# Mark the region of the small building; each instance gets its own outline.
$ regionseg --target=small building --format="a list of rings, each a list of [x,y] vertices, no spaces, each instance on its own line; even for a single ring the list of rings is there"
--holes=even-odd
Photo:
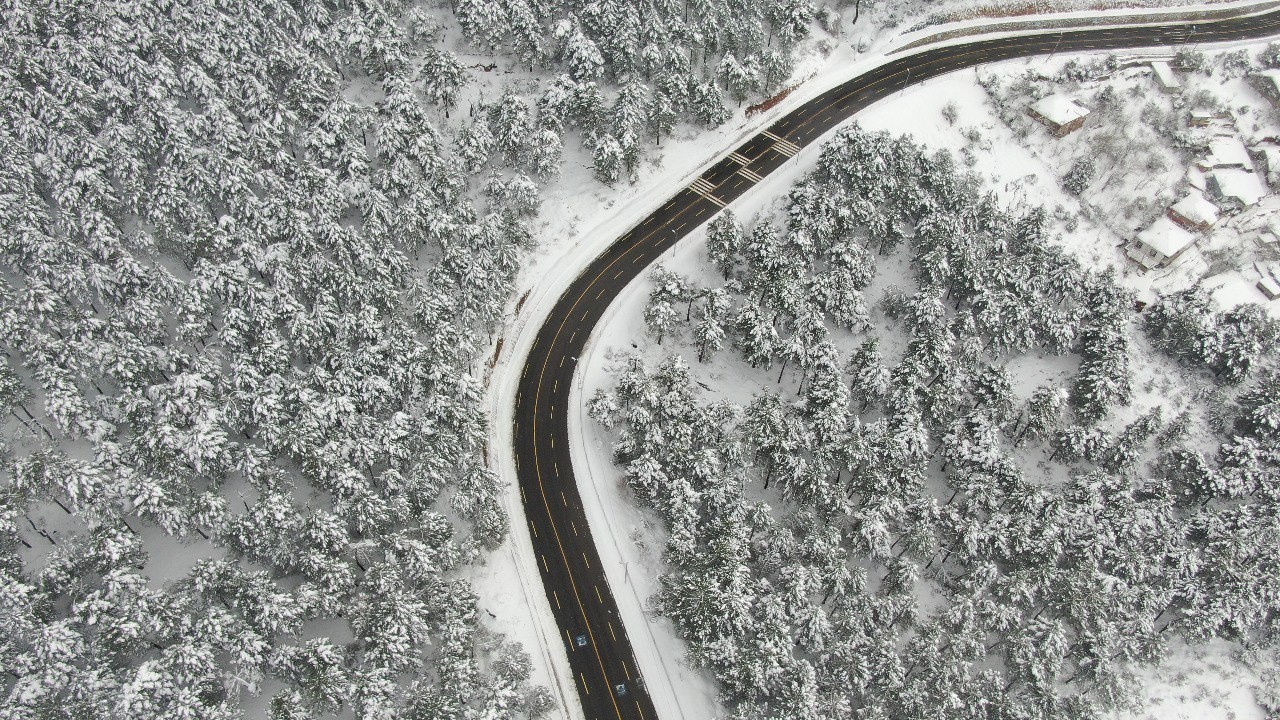
[[[1167,216],[1176,223],[1189,230],[1201,232],[1205,232],[1218,220],[1219,214],[1218,208],[1198,191],[1193,190],[1176,203],[1168,208],[1166,212]]]
[[[1145,270],[1159,269],[1167,267],[1184,254],[1187,250],[1195,245],[1196,236],[1166,216],[1160,216],[1151,225],[1136,236],[1129,244],[1126,254]]]
[[[1028,109],[1028,113],[1038,121],[1046,126],[1055,137],[1062,137],[1082,127],[1090,111],[1069,99],[1059,95],[1050,95],[1032,104]]]
[[[1257,288],[1268,300],[1280,299],[1280,262],[1255,263],[1255,268],[1261,278],[1255,284]]]
[[[1219,168],[1209,173],[1206,179],[1207,196],[1224,212],[1233,212],[1254,206],[1268,194],[1267,189],[1257,174],[1246,170],[1231,168]]]
[[[1209,127],[1215,125],[1224,125],[1234,126],[1233,118],[1229,112],[1199,109],[1190,111],[1188,125],[1194,127]]]
[[[1209,146],[1207,155],[1196,163],[1199,168],[1204,171],[1219,169],[1252,169],[1252,162],[1248,151],[1244,144],[1238,137],[1228,136],[1217,136],[1209,139]]]
[[[1277,282],[1276,279],[1270,276],[1265,276],[1255,284],[1257,288],[1268,300],[1274,300],[1280,297],[1280,282]]]
[[[1183,89],[1183,85],[1167,61],[1160,61],[1154,61],[1150,63],[1153,72],[1153,76],[1158,86],[1166,93],[1175,94],[1181,93]]]

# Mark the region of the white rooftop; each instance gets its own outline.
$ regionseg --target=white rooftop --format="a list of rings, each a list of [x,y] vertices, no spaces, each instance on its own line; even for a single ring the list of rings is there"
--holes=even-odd
[[[1257,286],[1267,297],[1276,297],[1280,296],[1280,283],[1269,277],[1265,277],[1257,282]]]
[[[1251,167],[1251,162],[1247,149],[1241,140],[1236,137],[1216,136],[1209,141],[1209,153],[1201,163],[1205,168],[1232,167]]]
[[[1050,95],[1032,104],[1031,109],[1039,115],[1058,125],[1064,125],[1077,119],[1088,116],[1091,111],[1060,95]]]
[[[1172,211],[1194,223],[1210,225],[1217,221],[1219,214],[1218,208],[1198,191],[1193,190],[1171,207]]]
[[[1174,256],[1195,242],[1195,236],[1166,216],[1161,216],[1137,236],[1137,241],[1166,257]]]
[[[1166,61],[1152,61],[1151,67],[1156,78],[1161,87],[1167,89],[1180,89],[1183,85]]]
[[[1267,190],[1258,176],[1254,173],[1239,169],[1224,169],[1220,168],[1210,173],[1210,179],[1217,185],[1219,194],[1225,198],[1236,200],[1245,207],[1252,206],[1267,195]]]

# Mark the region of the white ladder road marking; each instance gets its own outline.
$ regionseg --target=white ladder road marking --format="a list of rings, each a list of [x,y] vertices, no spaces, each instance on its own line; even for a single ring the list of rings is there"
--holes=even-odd
[[[725,203],[712,194],[716,187],[709,182],[702,178],[697,178],[689,187],[690,190],[711,201],[721,207],[725,207]]]
[[[764,179],[762,176],[742,166],[737,172],[754,183],[759,183]]]
[[[801,149],[798,145],[767,130],[761,133],[766,137],[774,141],[774,146],[780,153],[789,157],[794,157]]]
[[[694,180],[691,186],[698,192],[709,193],[715,191],[715,186],[705,179],[700,177]]]
[[[750,164],[751,161],[747,158],[736,151],[729,154],[728,158],[734,162],[744,166]]]

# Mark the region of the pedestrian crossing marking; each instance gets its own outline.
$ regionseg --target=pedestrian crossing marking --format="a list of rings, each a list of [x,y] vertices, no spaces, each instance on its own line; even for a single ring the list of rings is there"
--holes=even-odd
[[[760,183],[764,178],[760,175],[744,167],[743,168],[739,168],[738,173],[754,183]]]
[[[793,157],[802,149],[794,143],[767,130],[761,133],[766,137],[774,141],[774,148],[780,153],[788,157]]]
[[[692,182],[692,186],[697,192],[704,193],[711,193],[716,188],[710,182],[702,178],[698,178]]]
[[[706,180],[702,178],[698,178],[688,187],[691,191],[711,201],[721,207],[725,207],[725,203],[712,194],[716,187]]]
[[[744,166],[750,164],[751,160],[750,160],[736,151],[729,154],[729,159],[736,163]]]

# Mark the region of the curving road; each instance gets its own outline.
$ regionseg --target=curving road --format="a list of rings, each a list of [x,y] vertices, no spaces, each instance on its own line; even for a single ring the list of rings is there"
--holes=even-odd
[[[637,666],[588,527],[573,474],[567,423],[570,394],[576,361],[594,327],[616,295],[671,246],[823,134],[862,109],[910,85],[960,69],[991,62],[1040,54],[1203,43],[1256,38],[1277,34],[1280,10],[1250,17],[1197,23],[1075,30],[983,40],[919,51],[893,60],[812,99],[735,149],[599,255],[561,296],[539,330],[522,371],[514,407],[514,449],[521,496],[546,594],[562,633],[586,718],[594,720],[657,718],[649,695],[637,683]]]

